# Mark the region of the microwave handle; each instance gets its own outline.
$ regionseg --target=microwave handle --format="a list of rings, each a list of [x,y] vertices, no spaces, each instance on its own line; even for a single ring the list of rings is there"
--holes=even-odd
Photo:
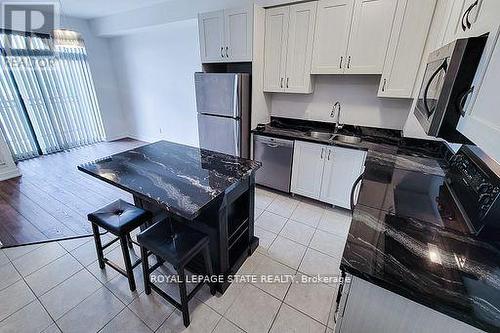
[[[474,86],[471,86],[471,87],[462,93],[458,99],[458,109],[461,115],[462,116],[466,116],[466,111],[464,110],[465,104],[467,98],[474,90]]]
[[[428,117],[430,117],[432,114],[429,108],[427,98],[429,89],[431,84],[440,71],[443,70],[446,72],[448,66],[447,61],[445,58],[442,65],[437,68],[436,70],[431,76],[425,88],[424,93],[423,100],[425,109]]]

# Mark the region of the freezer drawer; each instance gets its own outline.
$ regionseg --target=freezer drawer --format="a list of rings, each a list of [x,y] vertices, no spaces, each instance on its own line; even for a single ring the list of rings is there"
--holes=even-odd
[[[198,125],[200,144],[200,148],[236,156],[240,156],[241,151],[240,146],[241,141],[240,138],[241,133],[240,126],[240,120],[231,118],[220,117],[198,114]]]
[[[294,141],[269,137],[256,135],[254,137],[254,160],[262,162],[262,166],[256,173],[256,183],[262,185],[278,190],[289,193],[290,189],[294,144]]]

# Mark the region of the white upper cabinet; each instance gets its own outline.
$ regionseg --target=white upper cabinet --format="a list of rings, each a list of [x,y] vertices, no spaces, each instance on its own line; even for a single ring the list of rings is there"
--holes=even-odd
[[[500,41],[498,31],[494,31],[490,37],[489,43],[493,42],[495,46],[491,54],[486,54],[482,56],[489,60],[483,76],[475,81],[480,83],[474,87],[475,97],[469,112],[461,119],[457,127],[460,132],[482,149],[491,157],[500,162],[500,147],[498,143],[498,138],[500,138],[500,112],[497,111],[500,104],[500,96],[498,88],[498,84],[500,81]]]
[[[223,10],[214,12],[199,14],[198,19],[199,34],[201,58],[203,63],[224,61],[224,51],[223,47],[224,39],[224,19]]]
[[[265,39],[264,74],[264,91],[273,92],[284,92],[284,80],[286,69],[286,62],[289,18],[289,7],[278,7],[266,10],[265,29]]]
[[[384,64],[396,7],[396,0],[357,0],[355,3],[353,19],[348,49],[348,61],[345,73],[356,74],[381,74]]]
[[[295,5],[282,7],[277,7],[266,10],[266,20],[264,70],[264,91],[269,92],[304,93],[312,93],[313,87],[310,73],[311,67],[312,53],[317,2],[308,2]]]
[[[343,66],[347,65],[346,57],[354,5],[354,0],[319,0],[318,6],[315,37],[313,53],[312,70],[312,74],[342,74],[344,71]]]
[[[378,94],[379,97],[406,98],[411,98],[422,59],[423,54],[436,3],[436,0],[421,0],[417,1],[409,0],[399,0],[396,12],[395,18],[383,71]]]
[[[252,61],[253,13],[251,9],[247,8],[241,9],[231,9],[199,14],[198,19],[200,47],[201,57],[202,63],[227,62],[248,62]]]
[[[397,0],[320,0],[318,8],[318,21],[313,54],[312,73],[317,74],[381,74],[383,68],[394,18]]]
[[[224,13],[225,39],[227,57],[230,61],[237,62],[245,62],[252,61],[252,41],[253,35],[252,31],[253,23],[253,18],[252,11],[245,9],[233,9],[229,10],[225,10]]]
[[[291,187],[291,192],[311,198],[315,199],[319,199],[321,191],[322,176],[326,152],[326,146],[323,145],[299,141],[295,141],[294,148]]]
[[[337,206],[350,209],[351,193],[353,185],[356,180],[363,172],[366,155],[365,151],[334,146],[329,146],[325,155],[325,164],[323,172],[320,199],[322,201]],[[357,197],[357,188],[355,194],[355,200]]]

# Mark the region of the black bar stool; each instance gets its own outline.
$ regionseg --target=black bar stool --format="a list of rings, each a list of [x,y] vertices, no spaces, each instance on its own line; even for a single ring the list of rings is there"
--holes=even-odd
[[[93,231],[98,260],[100,269],[104,269],[106,264],[128,278],[130,290],[134,291],[136,287],[133,270],[141,261],[139,258],[133,265],[131,262],[130,254],[127,246],[133,248],[133,242],[130,235],[131,231],[142,225],[151,219],[151,213],[122,200],[118,200],[88,215],[88,219],[92,224]],[[115,263],[104,257],[103,250],[119,240],[125,265],[125,270]],[[117,237],[104,245],[102,245],[99,230],[99,226]]]
[[[166,219],[151,226],[137,235],[137,240],[141,247],[141,256],[143,268],[145,293],[149,295],[152,289],[180,310],[182,311],[184,324],[186,328],[190,325],[188,302],[203,285],[203,281],[197,284],[195,288],[187,295],[185,272],[185,266],[196,256],[201,253],[203,256],[207,275],[211,276],[213,274],[209,247],[209,239],[207,235],[179,223],[172,223]],[[175,300],[150,281],[150,274],[163,264],[159,262],[149,268],[148,257],[151,253],[172,265],[177,272],[179,279],[179,286],[181,302],[180,304]],[[209,283],[211,295],[215,295],[215,284]]]

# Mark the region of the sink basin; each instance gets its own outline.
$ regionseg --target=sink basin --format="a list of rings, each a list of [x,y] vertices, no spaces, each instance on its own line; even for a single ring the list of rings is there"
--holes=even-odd
[[[333,140],[339,142],[351,144],[356,144],[361,142],[362,140],[361,138],[353,136],[343,135],[336,135]]]
[[[316,139],[325,140],[330,140],[334,137],[333,133],[329,132],[315,131],[311,131],[307,134],[311,137]]]

